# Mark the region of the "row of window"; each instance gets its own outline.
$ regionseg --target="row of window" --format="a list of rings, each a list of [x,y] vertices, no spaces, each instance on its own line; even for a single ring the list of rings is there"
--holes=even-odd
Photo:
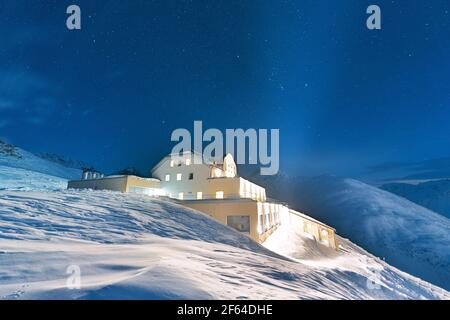
[[[184,160],[184,163],[186,166],[190,166],[191,164],[191,160],[192,159],[188,158]],[[176,163],[175,164],[175,160],[171,160],[170,163],[170,167],[175,167]],[[182,166],[182,162],[181,161],[177,163],[177,166]]]
[[[260,200],[265,201],[266,198],[265,189],[244,179],[241,179],[240,188],[240,196],[243,198],[250,198],[256,200]]]
[[[176,179],[177,181],[181,181],[182,179],[182,175],[181,173],[177,173],[176,175]],[[165,180],[166,182],[170,182],[171,180],[171,176],[170,174],[166,174],[165,176]],[[189,180],[193,180],[194,176],[193,172],[192,174],[191,172],[188,177]]]
[[[222,191],[217,191],[215,197],[217,199],[224,199],[224,192]],[[198,200],[202,200],[203,198],[203,192],[197,192],[196,199]],[[184,200],[184,192],[180,192],[179,194],[178,192],[178,199],[180,200]]]
[[[266,214],[260,215],[258,217],[258,230],[259,234],[261,234],[276,226],[280,225],[281,221],[280,213],[278,211],[272,212],[267,212]]]

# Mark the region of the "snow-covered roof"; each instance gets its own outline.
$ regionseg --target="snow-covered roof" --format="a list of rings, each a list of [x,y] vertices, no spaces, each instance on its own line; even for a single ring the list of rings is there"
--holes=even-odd
[[[305,214],[292,209],[289,209],[291,213],[299,216],[305,219],[312,221],[325,227],[333,230],[336,231],[336,229],[324,223],[309,216]]]

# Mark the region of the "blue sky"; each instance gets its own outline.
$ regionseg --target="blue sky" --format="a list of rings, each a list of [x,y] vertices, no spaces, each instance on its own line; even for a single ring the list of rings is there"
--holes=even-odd
[[[450,138],[448,122],[450,118],[450,2],[444,1],[243,1],[75,1],[82,9],[82,30],[70,31],[65,27],[66,7],[74,1],[18,1],[0,3],[0,137],[31,151],[55,153],[87,162],[108,173],[132,165],[145,172],[173,147],[169,136],[175,128],[193,128],[193,120],[203,120],[205,128],[280,128],[281,171],[293,175],[331,173],[354,176],[375,165],[386,163],[416,162],[449,156]],[[365,26],[367,5],[377,3],[382,9],[382,31],[369,31]]]

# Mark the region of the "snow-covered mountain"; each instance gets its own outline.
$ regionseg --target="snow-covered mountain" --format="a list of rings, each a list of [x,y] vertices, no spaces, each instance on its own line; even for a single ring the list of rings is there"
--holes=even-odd
[[[61,165],[68,168],[72,169],[76,169],[83,170],[83,168],[89,168],[90,166],[82,161],[78,161],[61,156],[56,154],[48,153],[37,153],[36,156],[45,160],[51,161],[51,162],[60,164]]]
[[[393,183],[385,184],[381,186],[382,189],[398,195],[443,215],[450,219],[450,179],[445,179],[443,180],[429,181],[416,184],[408,183]]]
[[[81,169],[68,166],[68,163],[62,163],[59,161],[53,161],[57,158],[44,157],[44,158],[4,142],[0,140],[0,190],[5,189],[36,190],[52,190],[65,189],[67,186],[67,180],[72,179],[76,179],[81,177]]]
[[[275,233],[267,243],[267,247],[291,257],[287,258],[259,245],[243,235],[203,214],[165,200],[154,199],[146,196],[97,191],[30,192],[18,191],[0,191],[0,205],[2,209],[0,221],[0,298],[5,299],[236,299],[450,299],[450,293],[395,269],[345,240],[340,240],[346,252],[336,252],[309,239],[297,229],[286,226]],[[81,289],[69,290],[66,284],[74,269],[80,271]]]
[[[450,286],[450,220],[445,217],[391,193],[355,180],[340,178],[332,176],[320,176],[322,177],[289,179],[284,177],[264,178],[262,182],[269,187],[268,193],[288,202],[292,207],[308,214],[336,228],[340,234],[377,256],[385,259],[390,264],[404,271],[449,290]]]
[[[363,250],[347,240],[339,238],[342,250],[337,252],[319,244],[304,234],[294,225],[282,225],[262,247],[245,236],[199,212],[186,208],[164,199],[156,199],[145,196],[102,191],[65,191],[66,179],[79,177],[80,172],[41,158],[17,148],[7,145],[0,156],[0,275],[0,299],[408,299],[450,299],[450,293],[398,270]],[[66,284],[72,280],[73,272],[80,271],[81,289],[70,290]]]
[[[370,166],[367,171],[360,176],[359,180],[368,182],[371,184],[378,186],[387,183],[405,182],[406,183],[417,183],[435,180],[450,179],[450,157],[445,158],[431,159],[419,161],[386,163]]]

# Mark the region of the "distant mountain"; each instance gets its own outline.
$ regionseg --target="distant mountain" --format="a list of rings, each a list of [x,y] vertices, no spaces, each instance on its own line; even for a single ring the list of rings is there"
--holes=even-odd
[[[403,182],[410,183],[418,183],[433,180],[450,179],[450,157],[442,158],[411,162],[407,162],[387,163],[376,165],[369,167],[367,171],[359,177],[360,180],[367,181],[378,186],[387,183]]]
[[[381,186],[382,189],[403,197],[420,205],[450,218],[450,179],[443,179],[445,180],[430,181],[416,184],[402,183],[395,183],[385,184]]]
[[[59,155],[48,153],[38,153],[35,155],[43,159],[48,160],[55,163],[60,164],[65,167],[74,169],[78,169],[82,170],[84,168],[89,168],[90,166],[82,161],[78,161],[67,158]]]
[[[70,166],[68,161],[65,161],[55,156],[40,156],[26,151],[20,148],[4,142],[0,140],[0,166],[3,166],[28,170],[66,179],[73,179],[81,177],[81,172],[80,168]]]
[[[82,171],[78,168],[72,167],[70,162],[61,159],[54,156],[42,157],[29,152],[0,140],[0,190],[4,189],[27,190],[49,190],[66,189],[68,180],[81,178]]]
[[[379,257],[385,258],[388,263],[402,270],[450,290],[450,220],[445,217],[405,199],[391,193],[355,180],[328,176],[308,178],[289,178],[283,177],[263,177],[259,178],[261,184],[267,186],[267,192],[269,196],[288,202],[290,206],[324,222],[336,228],[337,232]]]

